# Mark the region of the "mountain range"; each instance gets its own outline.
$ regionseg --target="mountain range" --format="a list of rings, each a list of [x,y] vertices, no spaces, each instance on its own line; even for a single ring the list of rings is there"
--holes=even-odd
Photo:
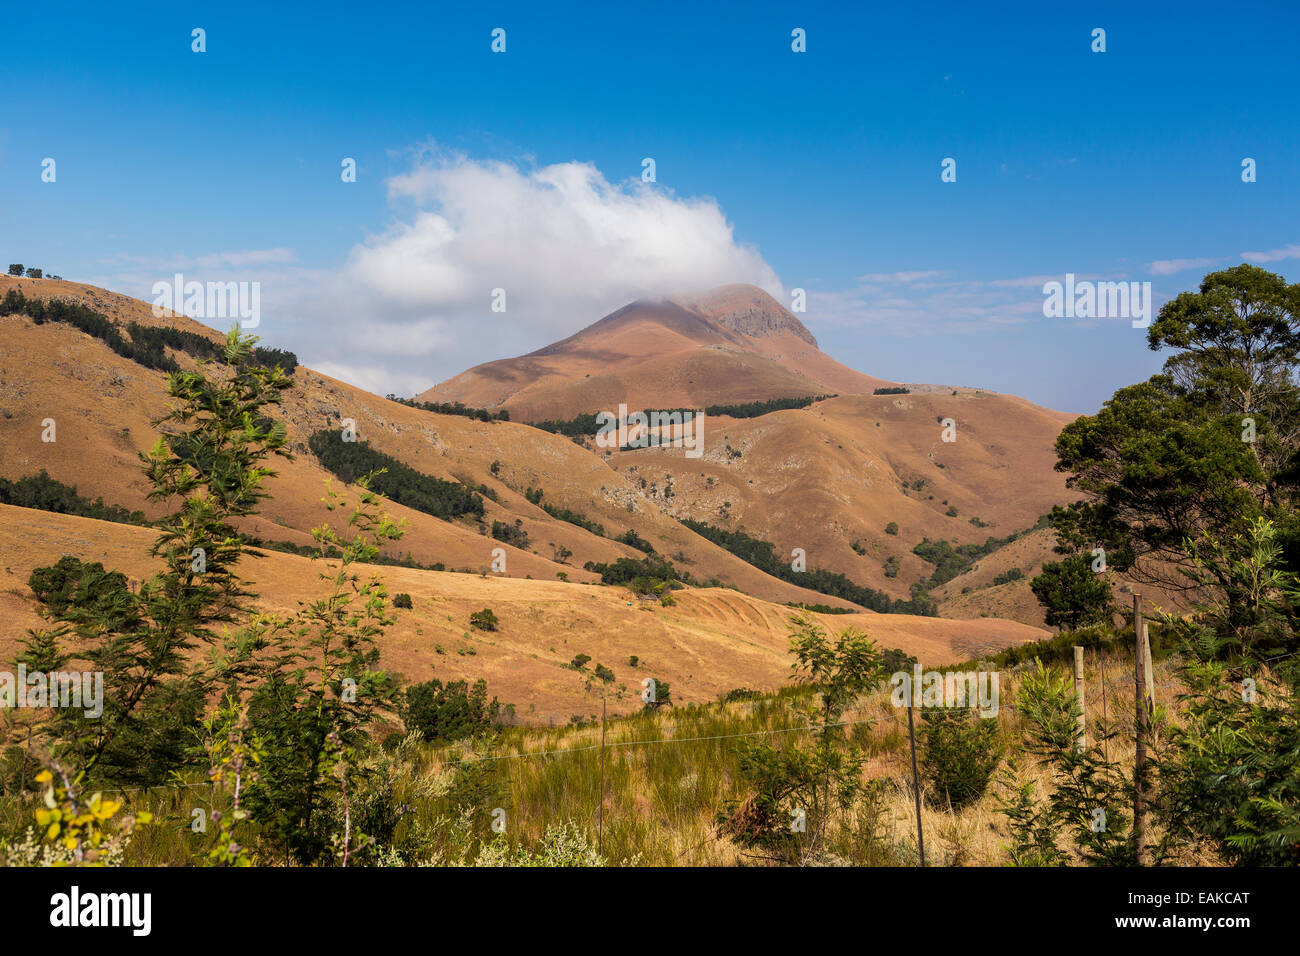
[[[482,676],[528,720],[562,721],[584,704],[580,682],[567,664],[579,652],[609,663],[634,657],[674,686],[677,700],[704,700],[733,687],[777,687],[788,675],[784,625],[793,604],[819,605],[832,628],[859,624],[881,643],[939,664],[1047,636],[1027,582],[1051,553],[1051,533],[1034,525],[1052,506],[1072,499],[1054,465],[1053,440],[1072,416],[985,390],[892,382],[850,369],[827,355],[797,317],[756,287],[731,285],[698,295],[633,302],[545,349],[472,368],[404,402],[374,395],[301,365],[280,409],[295,459],[279,463],[264,509],[242,529],[250,538],[274,544],[245,568],[267,607],[290,607],[316,580],[310,560],[285,551],[311,545],[310,530],[330,516],[321,499],[331,474],[310,441],[354,422],[357,439],[421,475],[474,491],[483,512],[440,517],[394,501],[390,510],[408,523],[406,535],[389,557],[423,567],[377,567],[390,586],[415,598],[386,639],[385,660],[409,678]],[[157,441],[153,421],[166,405],[164,372],[114,350],[105,339],[62,321],[37,322],[20,310],[0,317],[0,476],[13,481],[43,472],[82,495],[157,517],[136,455]],[[141,576],[150,573],[147,528],[0,505],[0,600],[6,614],[0,649],[7,652],[40,617],[25,581],[30,571],[69,553]],[[700,458],[674,447],[603,449],[588,434],[557,434],[556,424],[622,406],[632,409],[709,408]],[[155,316],[149,303],[76,282],[0,277],[0,292],[83,304],[120,330],[166,328],[220,342],[222,334],[182,315]],[[600,583],[599,566],[650,552],[707,587],[687,587],[669,607]],[[920,589],[934,601],[939,616],[872,613],[858,593],[906,602]],[[799,564],[860,589],[830,594],[784,566]],[[503,625],[491,634],[467,627],[468,613],[492,607]],[[192,350],[167,346],[166,355],[182,368],[197,367]],[[459,404],[488,413],[478,417],[427,410]],[[56,421],[56,441],[42,440],[48,418]],[[774,398],[793,406],[763,411]],[[754,554],[780,560],[776,571]]]

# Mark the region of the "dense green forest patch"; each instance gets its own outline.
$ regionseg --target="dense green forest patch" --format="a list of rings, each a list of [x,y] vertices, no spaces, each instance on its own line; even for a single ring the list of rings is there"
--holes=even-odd
[[[755,567],[784,581],[840,598],[881,613],[901,613],[937,616],[937,606],[928,594],[916,589],[910,600],[895,599],[884,593],[856,583],[841,573],[818,569],[795,571],[790,564],[777,556],[774,543],[753,537],[742,531],[730,531],[690,519],[683,519],[682,524]]]
[[[143,511],[131,511],[118,505],[104,504],[102,497],[92,500],[79,495],[75,486],[69,486],[51,478],[43,468],[37,475],[29,476],[13,481],[0,477],[0,503],[64,514],[74,515],[119,523],[144,526],[147,522]]]
[[[396,502],[439,518],[450,519],[467,515],[477,519],[484,515],[483,497],[475,490],[462,483],[429,476],[374,448],[366,441],[344,442],[339,431],[330,429],[313,432],[308,441],[309,448],[324,468],[343,481],[353,483],[368,474],[384,469],[372,479],[372,488]]]

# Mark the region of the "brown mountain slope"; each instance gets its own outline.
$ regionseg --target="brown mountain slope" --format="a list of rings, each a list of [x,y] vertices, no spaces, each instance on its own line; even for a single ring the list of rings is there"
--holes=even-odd
[[[1054,553],[1055,535],[1051,529],[1043,528],[1032,532],[976,561],[971,569],[936,589],[932,594],[940,603],[940,614],[944,617],[962,619],[990,616],[1006,617],[1040,627],[1045,627],[1044,610],[1031,591],[1029,581],[1041,571],[1044,562],[1060,560],[1061,556]],[[1023,577],[995,585],[994,580],[1014,570],[1020,571]]]
[[[676,703],[711,701],[732,688],[774,689],[789,681],[788,608],[725,589],[680,590],[672,607],[634,600],[626,589],[537,580],[507,579],[389,567],[372,568],[392,593],[408,592],[414,608],[400,611],[381,645],[382,664],[412,680],[486,678],[493,694],[516,705],[519,718],[527,723],[565,723],[572,714],[590,714],[593,699],[584,693],[584,679],[565,665],[581,652],[614,670],[623,695],[609,704],[613,714],[636,710],[642,677],[669,681]],[[32,570],[70,553],[142,579],[159,569],[147,553],[155,534],[147,529],[0,505],[0,658],[11,660],[25,629],[41,626],[37,606],[25,582]],[[864,629],[883,647],[899,647],[930,665],[958,661],[1047,636],[1045,631],[1008,621],[964,621],[865,614],[818,616],[834,632],[851,625]],[[287,614],[320,592],[319,568],[309,559],[269,551],[264,558],[248,558],[240,568],[264,608]],[[499,631],[484,633],[468,627],[469,613],[490,606],[500,620]],[[639,657],[639,667],[628,665],[632,655]]]
[[[354,418],[360,438],[428,475],[490,489],[484,522],[440,520],[395,504],[392,511],[408,522],[408,536],[392,551],[429,564],[486,571],[496,547],[507,552],[507,576],[595,581],[582,564],[642,555],[611,538],[631,529],[699,581],[715,578],[765,600],[849,606],[847,602],[768,576],[687,529],[676,519],[690,517],[774,541],[782,554],[805,548],[809,567],[843,572],[854,581],[901,597],[933,569],[910,551],[925,536],[967,543],[1025,528],[1065,494],[1062,477],[1052,471],[1051,443],[1064,416],[1010,396],[934,390],[906,396],[852,395],[752,419],[707,418],[703,459],[687,459],[679,448],[613,453],[522,425],[435,414],[400,405],[300,366],[285,406],[274,414],[287,422],[296,460],[281,463],[263,514],[246,529],[264,539],[309,543],[308,531],[328,516],[320,500],[327,476],[305,445],[308,435]],[[88,496],[150,512],[136,454],[157,439],[150,421],[165,403],[164,376],[112,353],[103,343],[68,326],[0,316],[0,476],[18,478],[44,470]],[[744,353],[707,348],[696,353],[756,362],[769,371],[792,353],[817,358],[812,338],[794,318],[744,287],[730,287],[682,306],[661,302],[657,320],[633,305],[579,335],[630,352],[619,336],[656,336],[665,343],[709,336],[716,343],[748,343]],[[75,283],[22,280],[25,294],[84,301],[121,323],[166,324],[219,337],[214,331],[183,317],[154,318],[147,303]],[[543,489],[543,503],[573,510],[604,526],[603,537],[553,517],[522,494],[529,487]],[[486,534],[497,521],[521,527],[530,541],[517,549]],[[957,419],[958,443],[942,443],[938,417]],[[43,419],[57,419],[58,441],[41,442]],[[898,577],[885,577],[883,562],[892,555],[901,561]],[[655,393],[648,405],[688,404]],[[889,520],[901,525],[898,537],[883,534]],[[0,295],[20,281],[0,276]],[[957,519],[944,515],[948,501],[959,510]],[[569,356],[572,343],[551,348]],[[631,400],[611,394],[611,406]]]
[[[686,459],[681,449],[658,447],[615,452],[607,456],[614,467],[646,481],[647,492],[669,513],[775,542],[778,554],[788,560],[796,547],[806,551],[808,567],[841,572],[856,582],[906,599],[911,585],[929,577],[935,568],[911,552],[925,538],[971,545],[1026,529],[1054,505],[1070,500],[1064,476],[1054,471],[1053,441],[1060,429],[1059,415],[1017,398],[986,393],[957,393],[950,391],[923,394],[837,397],[800,409],[781,411],[749,419],[705,418],[705,453],[697,460]],[[943,442],[944,418],[956,422],[955,442]],[[886,577],[885,564],[897,559],[898,575]],[[899,526],[896,536],[884,532],[891,521]]]
[[[300,366],[295,375],[296,386],[273,416],[287,421],[295,461],[275,461],[278,476],[267,485],[273,497],[245,530],[263,539],[310,543],[309,532],[329,515],[321,500],[329,476],[306,447],[307,437],[318,429],[339,428],[342,418],[354,419],[359,438],[429,475],[493,489],[499,500],[485,499],[485,522],[444,521],[394,503],[391,511],[408,522],[408,534],[392,551],[423,563],[481,570],[491,567],[493,548],[506,549],[506,575],[553,579],[561,572],[578,582],[598,579],[581,565],[643,555],[610,539],[631,528],[697,578],[714,578],[774,601],[851,605],[771,578],[684,528],[644,496],[633,479],[613,472],[603,461],[565,438],[519,424],[434,414],[395,403]],[[0,476],[15,479],[45,470],[55,479],[77,487],[81,494],[155,515],[159,510],[144,503],[145,486],[136,454],[158,438],[150,422],[165,404],[164,375],[116,355],[100,341],[60,322],[36,325],[23,316],[0,317]],[[217,333],[184,317],[154,318],[147,303],[76,283],[27,280],[22,286],[25,295],[81,301],[121,323],[168,324],[218,338]],[[530,485],[544,489],[546,503],[576,511],[605,526],[605,537],[552,517],[521,494]],[[511,547],[486,535],[494,521],[516,522],[530,535],[527,548]],[[57,441],[42,442],[42,420],[55,418]],[[0,295],[20,282],[0,275]],[[565,564],[554,559],[561,546],[573,553]],[[175,354],[183,366],[194,364],[185,354]]]
[[[866,393],[889,383],[851,370],[818,350],[815,338],[792,314],[759,288],[732,285],[684,301],[635,301],[568,338],[527,355],[481,364],[420,394],[421,401],[462,401],[475,407],[506,407],[517,421],[572,417],[628,403],[629,407],[690,407],[832,393]]]

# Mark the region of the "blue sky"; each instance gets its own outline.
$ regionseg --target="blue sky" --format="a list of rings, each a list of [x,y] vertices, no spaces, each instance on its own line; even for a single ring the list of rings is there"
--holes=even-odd
[[[313,366],[381,392],[412,393],[475,363],[531,350],[574,331],[635,296],[727,281],[754,281],[787,298],[794,287],[809,291],[805,322],[834,357],[881,378],[987,386],[1068,411],[1093,412],[1117,387],[1147,377],[1160,363],[1127,319],[1044,319],[1042,282],[1066,275],[1151,282],[1157,303],[1197,284],[1205,271],[1249,259],[1300,282],[1300,124],[1296,103],[1300,9],[1293,4],[1012,4],[985,11],[894,4],[885,9],[800,3],[606,5],[524,4],[314,4],[301,10],[229,2],[179,5],[15,4],[5,11],[0,37],[0,256],[150,299],[152,284],[181,270],[187,279],[260,281],[263,305],[259,334]],[[509,293],[505,316],[488,308],[495,287]],[[939,181],[943,158],[957,159],[957,182]],[[357,160],[357,182],[340,182],[342,158]],[[1257,161],[1257,182],[1241,182],[1242,158]],[[791,52],[793,28],[807,31],[807,53]],[[191,52],[192,28],[206,30],[207,52]],[[491,30],[506,29],[506,53],[491,52]],[[43,158],[57,160],[56,182],[41,182]],[[656,183],[641,183],[643,158],[655,159]],[[1091,52],[1095,27],[1106,29],[1106,53]]]

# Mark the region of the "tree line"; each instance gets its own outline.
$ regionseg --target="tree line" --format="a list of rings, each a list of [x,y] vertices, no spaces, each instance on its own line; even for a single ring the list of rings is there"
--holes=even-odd
[[[460,416],[486,422],[501,421],[510,421],[509,411],[503,408],[494,412],[485,409],[468,406],[459,401],[449,403],[435,402],[419,402],[412,398],[401,398],[391,393],[385,396],[389,400],[414,408],[435,413]]]
[[[79,495],[75,486],[70,486],[51,478],[43,468],[37,475],[27,476],[14,481],[0,477],[0,503],[11,505],[132,525],[147,525],[143,511],[133,511],[117,505],[105,504],[102,498],[90,499]]]
[[[180,372],[180,365],[165,353],[166,347],[183,352],[197,359],[215,360],[223,353],[224,345],[198,333],[161,326],[145,326],[133,321],[126,325],[127,335],[123,335],[119,326],[103,314],[83,304],[54,299],[46,301],[26,297],[18,290],[11,288],[0,302],[0,315],[26,314],[38,325],[53,321],[68,324],[103,342],[117,354],[147,368],[172,373]],[[295,353],[286,350],[256,347],[248,351],[246,361],[268,367],[281,366],[289,375],[295,371],[298,363]]]
[[[731,531],[691,519],[681,519],[685,526],[755,567],[781,580],[825,594],[843,599],[881,613],[895,613],[937,616],[937,603],[923,590],[915,587],[909,600],[896,599],[875,589],[857,584],[841,573],[820,569],[795,571],[790,564],[778,556],[773,543],[752,536],[740,530]]]
[[[353,483],[373,472],[372,489],[396,502],[438,518],[449,519],[465,516],[481,519],[485,511],[482,495],[474,489],[460,482],[445,480],[424,474],[395,458],[374,448],[366,441],[344,441],[342,433],[334,428],[314,432],[308,439],[308,447],[323,467],[344,482]]]

